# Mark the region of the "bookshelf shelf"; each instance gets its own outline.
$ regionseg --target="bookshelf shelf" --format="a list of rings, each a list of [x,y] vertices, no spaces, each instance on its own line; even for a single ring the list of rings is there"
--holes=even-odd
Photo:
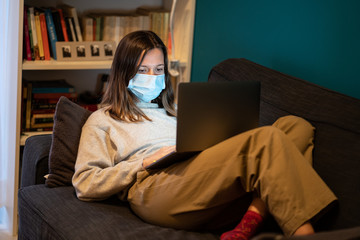
[[[30,61],[24,60],[22,66],[22,70],[80,70],[103,69],[109,69],[111,68],[112,60],[100,61],[59,61],[51,59],[50,61],[40,61],[42,60]],[[180,62],[180,67],[185,68],[188,64],[185,62]]]
[[[112,62],[111,60],[101,61],[57,61],[52,59],[49,61],[43,61],[39,60],[35,61],[28,61],[24,60],[23,63],[22,69],[25,70],[77,70],[98,69],[110,69],[111,67]]]

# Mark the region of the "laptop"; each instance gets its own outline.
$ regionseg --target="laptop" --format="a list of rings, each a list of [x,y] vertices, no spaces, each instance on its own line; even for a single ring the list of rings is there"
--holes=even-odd
[[[260,85],[260,82],[254,81],[243,81],[239,82],[203,82],[181,83],[178,86],[177,134],[176,135],[176,146],[175,151],[170,153],[145,168],[147,169],[154,169],[163,168],[181,160],[185,160],[194,155],[212,146],[238,134],[259,126]]]

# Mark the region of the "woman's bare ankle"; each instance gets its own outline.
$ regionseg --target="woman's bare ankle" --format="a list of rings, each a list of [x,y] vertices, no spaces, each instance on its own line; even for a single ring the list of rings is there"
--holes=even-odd
[[[294,235],[310,235],[315,233],[315,232],[312,226],[309,222],[306,222],[295,231]]]
[[[265,217],[267,213],[267,211],[265,203],[259,198],[254,198],[248,209],[249,210],[255,212],[259,214],[263,217]]]

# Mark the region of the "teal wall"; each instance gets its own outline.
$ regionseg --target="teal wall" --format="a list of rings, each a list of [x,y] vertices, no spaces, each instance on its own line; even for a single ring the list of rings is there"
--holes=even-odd
[[[238,58],[243,57],[263,65],[290,75],[295,76],[322,86],[360,99],[360,5],[360,0],[220,0],[196,0],[196,8],[193,55],[191,81],[206,81],[211,67],[223,60],[230,58]]]

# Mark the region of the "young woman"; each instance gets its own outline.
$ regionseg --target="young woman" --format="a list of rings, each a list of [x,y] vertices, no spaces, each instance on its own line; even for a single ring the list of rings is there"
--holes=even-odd
[[[174,96],[168,73],[167,49],[157,35],[149,31],[139,31],[128,34],[118,45],[112,66],[108,87],[102,101],[104,107],[93,113],[83,127],[73,181],[78,198],[85,201],[103,200],[117,193],[120,199],[129,201],[132,210],[145,221],[162,226],[190,230],[215,230],[236,222],[240,221],[236,228],[221,235],[221,239],[248,239],[253,235],[267,213],[273,216],[286,235],[301,234],[310,234],[314,232],[310,220],[337,198],[333,194],[312,168],[313,127],[303,119],[293,116],[282,117],[272,125],[251,130],[226,140],[190,158],[163,169],[147,171],[144,167],[171,151],[175,145],[176,123],[176,113],[174,103]]]

